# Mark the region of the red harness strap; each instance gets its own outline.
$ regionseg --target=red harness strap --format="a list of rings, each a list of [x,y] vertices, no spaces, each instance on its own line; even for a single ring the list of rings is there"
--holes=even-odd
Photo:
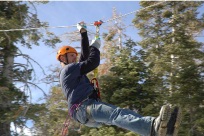
[[[97,91],[97,95],[99,99],[101,99],[99,85],[98,80],[95,78],[94,77],[91,81],[92,85],[93,85],[95,90]]]

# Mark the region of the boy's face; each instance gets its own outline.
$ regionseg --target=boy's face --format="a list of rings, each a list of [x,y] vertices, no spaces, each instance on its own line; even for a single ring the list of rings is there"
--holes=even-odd
[[[77,57],[76,53],[67,53],[67,54],[60,56],[60,60],[65,63],[68,63],[68,64],[71,63],[75,63],[77,59]],[[67,56],[68,60],[66,58]],[[67,61],[68,61],[69,62],[67,62]]]
[[[67,53],[68,59],[68,63],[75,63],[77,58],[77,55],[74,53]]]

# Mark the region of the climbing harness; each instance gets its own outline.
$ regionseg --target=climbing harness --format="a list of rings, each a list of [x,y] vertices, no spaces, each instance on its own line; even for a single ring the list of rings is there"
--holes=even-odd
[[[79,104],[75,104],[71,107],[69,112],[67,116],[65,122],[64,120],[63,126],[61,131],[61,135],[64,136],[66,136],[68,132],[68,128],[70,124],[71,118],[74,110],[78,108],[82,103],[82,102]]]
[[[94,24],[94,25],[96,28],[95,40],[96,39],[101,39],[99,37],[100,33],[99,35],[100,25],[104,22],[100,20],[99,21],[95,21]],[[98,69],[97,67],[94,71],[94,77],[95,79],[98,75]]]
[[[96,30],[95,39],[99,39],[99,35],[101,35],[99,33],[100,27],[103,22],[104,21],[98,20],[100,21],[96,21],[95,20],[94,25],[96,28]],[[92,84],[94,84],[94,87],[95,89],[99,87],[97,79],[98,73],[98,67],[95,69],[94,69],[93,73],[94,71],[94,77],[91,81]]]
[[[99,99],[101,99],[100,94],[99,84],[97,79],[98,73],[98,67],[95,69],[94,69],[93,73],[94,71],[94,77],[91,81],[92,84],[96,92]],[[95,39],[99,39],[99,35],[101,35],[99,33],[100,27],[103,22],[104,21],[98,20],[100,21],[96,21],[95,20],[94,25],[96,28],[96,30]]]

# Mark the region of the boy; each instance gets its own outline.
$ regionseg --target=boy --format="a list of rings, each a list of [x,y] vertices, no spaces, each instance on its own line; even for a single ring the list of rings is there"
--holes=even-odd
[[[102,124],[113,125],[130,130],[141,135],[148,136],[164,136],[168,135],[173,136],[177,136],[178,128],[180,124],[181,117],[181,112],[179,108],[174,109],[171,117],[171,110],[169,105],[163,105],[160,111],[160,114],[157,118],[149,116],[144,117],[135,112],[128,109],[119,108],[119,107],[99,101],[96,93],[86,74],[95,69],[100,63],[100,50],[99,52],[100,44],[100,39],[92,40],[90,47],[85,24],[82,22],[77,24],[77,27],[81,35],[81,54],[78,64],[76,61],[78,53],[73,47],[69,46],[64,46],[59,50],[57,54],[57,58],[60,62],[62,67],[63,67],[60,73],[60,83],[62,87],[62,91],[67,99],[69,112],[72,118],[80,123],[90,127],[100,127]]]

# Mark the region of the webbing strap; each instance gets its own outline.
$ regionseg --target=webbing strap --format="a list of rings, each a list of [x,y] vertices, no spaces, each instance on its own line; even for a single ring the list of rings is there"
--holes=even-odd
[[[94,78],[97,78],[98,74],[98,66],[96,69],[94,69],[93,73],[94,71]]]
[[[101,99],[100,94],[99,84],[97,78],[93,78],[91,81],[92,85],[93,83],[94,88],[97,92],[98,98]]]

